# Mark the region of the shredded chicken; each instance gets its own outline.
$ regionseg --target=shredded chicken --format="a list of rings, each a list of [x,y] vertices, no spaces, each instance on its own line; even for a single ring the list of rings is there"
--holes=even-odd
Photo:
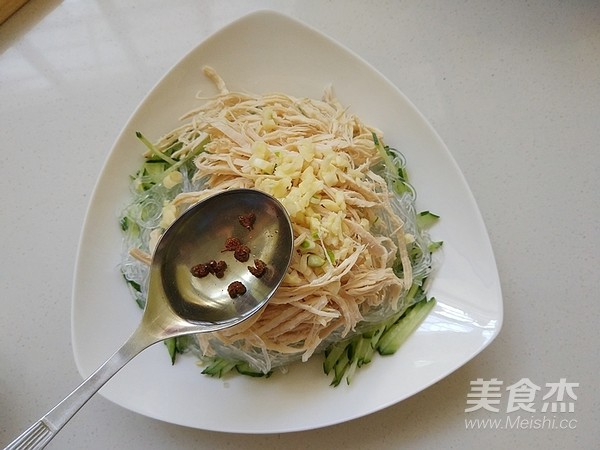
[[[149,266],[151,265],[152,259],[152,255],[140,249],[136,248],[132,248],[129,252],[130,255],[137,260]]]
[[[171,202],[180,214],[191,205],[217,192],[235,188],[254,188],[268,193],[279,199],[286,208],[293,223],[296,250],[287,276],[261,315],[249,324],[229,330],[196,336],[205,356],[220,354],[221,349],[230,346],[268,356],[266,370],[271,368],[277,355],[293,355],[305,361],[328,339],[346,337],[357,330],[357,326],[375,310],[394,311],[403,306],[398,301],[412,283],[411,265],[407,252],[403,224],[390,205],[390,194],[386,181],[371,169],[382,160],[373,140],[373,132],[381,137],[381,132],[364,124],[337,101],[329,88],[321,100],[298,98],[280,93],[257,95],[230,91],[217,73],[207,66],[203,71],[215,84],[220,93],[183,117],[185,124],[166,135],[155,144],[158,149],[166,149],[178,140],[185,150],[210,135],[210,141],[195,161],[196,169],[195,179],[203,182],[203,191],[182,193]],[[400,258],[404,279],[397,276],[391,266]],[[145,254],[133,251],[141,261],[149,261]]]

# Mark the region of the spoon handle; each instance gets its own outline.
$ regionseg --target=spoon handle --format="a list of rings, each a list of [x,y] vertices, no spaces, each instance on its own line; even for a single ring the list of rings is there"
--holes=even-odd
[[[123,345],[103,364],[64,399],[8,445],[4,450],[28,450],[44,448],[48,443],[58,432],[103,385],[127,363],[135,356],[146,348],[159,340],[139,327]]]

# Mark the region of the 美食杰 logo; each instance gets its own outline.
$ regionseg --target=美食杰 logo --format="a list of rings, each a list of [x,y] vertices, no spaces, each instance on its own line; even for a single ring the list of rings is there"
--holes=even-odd
[[[528,378],[523,378],[512,384],[505,386],[503,381],[496,378],[487,379],[479,378],[470,382],[470,390],[467,394],[465,413],[469,413],[480,410],[486,410],[493,413],[503,412],[507,414],[504,420],[498,418],[476,419],[465,419],[465,427],[476,429],[490,428],[501,429],[575,429],[578,421],[573,417],[577,395],[575,391],[580,385],[576,382],[570,382],[564,377],[555,382],[547,382],[542,386],[535,383]]]

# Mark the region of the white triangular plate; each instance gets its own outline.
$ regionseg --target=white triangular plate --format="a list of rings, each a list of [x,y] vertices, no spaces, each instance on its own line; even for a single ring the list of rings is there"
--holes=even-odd
[[[123,407],[160,420],[201,429],[245,433],[277,433],[313,429],[360,417],[401,401],[450,374],[483,350],[499,334],[503,311],[499,279],[487,231],[468,185],[445,145],[412,103],[394,86],[360,57],[313,29],[278,13],[263,11],[247,15],[208,38],[173,67],[140,104],[118,138],[101,173],[90,204],[82,234],[73,290],[72,335],[75,360],[81,375],[87,376],[110,356],[134,330],[142,316],[120,275],[121,237],[117,217],[130,198],[129,176],[140,167],[142,150],[134,132],[140,130],[152,140],[175,127],[180,116],[200,103],[194,96],[200,89],[208,96],[217,92],[202,74],[202,65],[213,66],[231,89],[262,93],[279,91],[294,95],[320,98],[325,87],[331,83],[338,98],[367,123],[383,130],[386,143],[399,149],[407,158],[409,174],[418,194],[418,209],[429,209],[443,217],[434,229],[433,238],[444,241],[443,263],[429,292],[439,301],[432,313],[403,347],[393,357],[379,357],[357,372],[350,386],[329,387],[330,380],[323,374],[319,357],[306,364],[294,364],[287,373],[260,380],[241,376],[220,380],[203,376],[191,356],[171,365],[163,345],[155,345],[134,359],[101,390],[102,395]]]

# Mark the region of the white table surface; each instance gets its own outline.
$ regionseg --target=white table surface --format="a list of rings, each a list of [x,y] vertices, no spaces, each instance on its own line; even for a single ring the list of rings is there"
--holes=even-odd
[[[143,417],[115,405],[100,396],[94,397],[48,446],[55,449],[274,448],[344,448],[377,449],[408,448],[596,448],[600,438],[598,377],[600,240],[600,3],[593,1],[348,1],[144,1],[86,1],[32,0],[0,27],[0,190],[2,201],[0,249],[2,306],[0,317],[0,445],[9,441],[66,395],[81,379],[74,364],[70,332],[71,288],[79,235],[95,181],[119,131],[146,93],[174,63],[212,32],[256,9],[276,9],[321,30],[370,62],[410,98],[441,135],[466,176],[487,225],[498,264],[504,299],[504,324],[500,335],[482,354],[430,388],[392,407],[352,422],[306,432],[274,435],[238,435],[189,429]],[[505,387],[525,377],[542,388],[563,378],[578,385],[573,413],[548,413],[546,418],[569,419],[562,428],[467,429],[465,419],[505,419],[507,414],[486,411],[464,412],[471,380],[502,379]],[[523,413],[524,418],[541,419],[540,414]]]

